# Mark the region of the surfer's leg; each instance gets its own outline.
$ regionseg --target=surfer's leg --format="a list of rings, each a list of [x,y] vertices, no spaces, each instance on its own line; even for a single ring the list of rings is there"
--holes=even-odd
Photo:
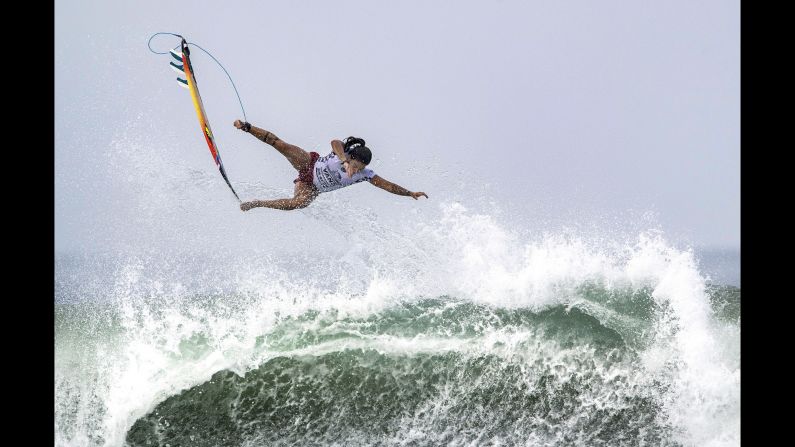
[[[297,146],[285,142],[277,139],[271,145],[278,150],[281,154],[285,156],[294,168],[298,171],[304,170],[309,165],[311,161],[310,153]]]
[[[258,139],[272,146],[279,151],[282,155],[286,157],[296,170],[300,171],[306,168],[311,162],[310,154],[299,147],[285,142],[270,131],[251,125],[246,131]],[[236,120],[234,124],[238,129],[242,128],[243,124],[240,120]]]
[[[306,151],[299,147],[285,142],[273,133],[269,131],[252,126],[251,133],[261,140],[277,149],[292,165],[296,170],[300,171],[306,168],[311,161],[310,154]]]
[[[295,182],[295,188],[294,197],[289,199],[281,199],[245,202],[241,204],[241,210],[246,211],[252,208],[261,207],[284,210],[292,210],[304,208],[310,204],[319,194],[314,187],[303,182]]]

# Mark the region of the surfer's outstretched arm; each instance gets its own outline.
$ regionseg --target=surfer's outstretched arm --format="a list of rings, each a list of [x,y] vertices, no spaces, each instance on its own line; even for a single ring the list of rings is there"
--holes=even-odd
[[[396,184],[386,180],[376,174],[370,181],[373,185],[385,190],[391,193],[398,195],[405,196],[409,196],[417,200],[421,196],[428,198],[427,194],[423,192],[412,192]]]

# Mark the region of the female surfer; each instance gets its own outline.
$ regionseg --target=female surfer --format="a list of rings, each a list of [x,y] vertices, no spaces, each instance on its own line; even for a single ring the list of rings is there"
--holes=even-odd
[[[236,120],[233,124],[237,128],[272,146],[284,156],[298,172],[298,177],[294,181],[295,186],[294,197],[290,198],[269,200],[257,200],[241,203],[241,208],[244,212],[257,207],[263,207],[284,210],[292,210],[306,207],[320,194],[365,181],[394,194],[413,197],[416,201],[420,196],[429,197],[423,192],[412,192],[377,175],[370,169],[366,168],[372,158],[371,150],[366,147],[363,138],[350,137],[342,141],[336,139],[331,141],[332,152],[322,157],[316,152],[308,152],[297,146],[285,142],[269,131],[254,126],[247,122]]]

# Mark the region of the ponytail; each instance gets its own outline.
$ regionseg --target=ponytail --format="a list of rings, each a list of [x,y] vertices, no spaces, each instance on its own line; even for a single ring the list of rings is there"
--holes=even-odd
[[[361,138],[350,136],[343,141],[344,147],[344,151],[347,153],[352,149],[356,147],[365,146],[365,140]]]

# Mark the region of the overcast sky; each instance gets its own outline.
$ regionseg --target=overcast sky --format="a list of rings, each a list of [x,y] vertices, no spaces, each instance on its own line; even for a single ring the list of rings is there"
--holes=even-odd
[[[473,193],[535,223],[648,216],[671,238],[705,247],[740,247],[740,4],[739,0],[611,1],[336,1],[266,2],[262,1],[200,2],[55,0],[55,251],[87,245],[100,233],[115,234],[139,214],[129,204],[140,204],[144,194],[168,195],[168,188],[147,192],[147,182],[171,176],[189,184],[192,175],[217,176],[201,136],[187,92],[177,86],[166,56],[152,54],[145,43],[153,32],[180,33],[211,52],[226,67],[238,87],[249,121],[309,150],[328,153],[331,138],[363,136],[374,153],[373,169],[385,178],[432,197],[427,203],[415,203],[359,185],[336,192],[342,200],[361,198],[384,210],[428,209],[443,201],[466,201]],[[233,90],[221,69],[197,48],[192,53],[199,85],[230,179],[288,190],[296,173],[275,152],[232,128],[232,120],[243,117]],[[151,45],[160,52],[179,44],[173,36],[157,36]]]

